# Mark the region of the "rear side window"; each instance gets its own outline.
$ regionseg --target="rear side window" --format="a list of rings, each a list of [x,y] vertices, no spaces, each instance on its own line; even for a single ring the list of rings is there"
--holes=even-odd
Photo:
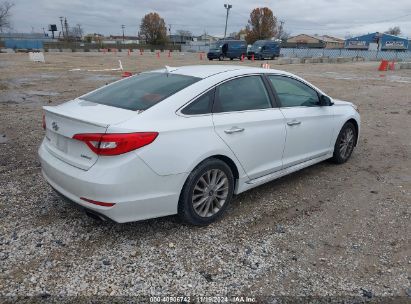
[[[119,108],[131,110],[145,110],[183,89],[200,80],[200,78],[182,75],[162,73],[144,73],[131,77],[103,88],[95,92],[90,93],[82,97],[82,99],[93,102]]]
[[[243,111],[248,110],[270,108],[271,106],[270,100],[263,82],[260,76],[247,76],[228,81],[220,85],[217,89],[213,110],[215,112],[222,112]]]
[[[212,106],[214,97],[214,89],[213,89],[208,92],[204,94],[191,103],[180,112],[187,115],[193,115],[206,114],[211,113]]]

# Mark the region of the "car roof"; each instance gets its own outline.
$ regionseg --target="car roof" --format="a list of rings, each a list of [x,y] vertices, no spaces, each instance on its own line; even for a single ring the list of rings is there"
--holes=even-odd
[[[232,65],[192,65],[190,66],[172,67],[168,67],[165,69],[157,70],[154,72],[167,72],[167,71],[171,74],[175,74],[195,77],[202,78],[206,78],[218,74],[230,72],[235,71],[240,73],[240,75],[243,70],[244,74],[251,73],[272,73],[288,75],[289,73],[283,71],[270,69],[259,68],[246,66]]]

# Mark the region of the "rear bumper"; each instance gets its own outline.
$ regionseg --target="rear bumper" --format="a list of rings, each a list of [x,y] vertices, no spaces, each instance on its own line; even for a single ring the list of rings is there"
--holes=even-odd
[[[186,173],[173,175],[161,176],[157,174],[150,168],[133,152],[128,153],[114,157],[100,157],[94,166],[87,171],[82,170],[65,163],[49,153],[42,144],[39,149],[39,155],[42,167],[43,176],[54,189],[65,197],[81,206],[119,223],[134,221],[176,214],[180,192],[187,177]],[[97,201],[115,203],[112,207],[99,206],[84,201],[79,197],[83,197]]]

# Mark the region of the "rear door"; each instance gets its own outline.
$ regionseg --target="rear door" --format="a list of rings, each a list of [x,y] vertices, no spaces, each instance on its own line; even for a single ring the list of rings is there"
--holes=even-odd
[[[75,134],[94,133],[106,133],[107,127],[111,124],[120,122],[130,118],[137,114],[132,111],[106,106],[86,101],[77,100],[55,107],[48,106],[44,107],[46,127],[46,134],[43,142],[46,149],[55,157],[71,165],[84,170],[87,170],[93,166],[99,157],[83,142],[72,138]]]
[[[213,110],[213,121],[216,132],[233,152],[241,164],[250,179],[257,178],[281,169],[282,165],[282,156],[285,140],[285,125],[284,116],[278,108],[272,106],[270,95],[265,86],[263,78],[259,75],[254,75],[250,76],[244,76],[227,81],[217,87],[215,95]]]
[[[331,152],[333,148],[331,142],[334,126],[333,106],[320,106],[318,92],[306,84],[296,79],[290,77],[277,75],[269,75],[268,78],[273,86],[280,104],[280,108],[286,120],[286,125],[287,135],[283,158],[283,162],[284,168],[319,157],[323,156]]]

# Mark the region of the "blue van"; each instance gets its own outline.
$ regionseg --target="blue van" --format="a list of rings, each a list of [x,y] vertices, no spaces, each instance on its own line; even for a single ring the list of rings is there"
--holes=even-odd
[[[275,59],[275,57],[279,57],[280,53],[280,43],[275,41],[267,40],[259,40],[255,42],[247,53],[247,58],[251,60],[253,53],[255,59],[264,59],[266,58]]]
[[[206,57],[210,60],[216,59],[223,60],[228,57],[231,61],[235,58],[241,58],[242,55],[246,56],[247,52],[247,45],[246,41],[242,40],[220,40],[215,43],[210,45],[210,49]]]

